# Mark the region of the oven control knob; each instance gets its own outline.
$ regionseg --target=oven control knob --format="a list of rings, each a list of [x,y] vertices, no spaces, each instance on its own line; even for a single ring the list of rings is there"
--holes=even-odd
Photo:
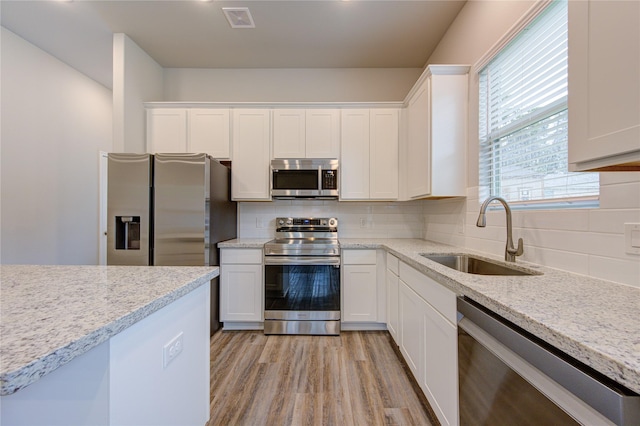
[[[336,220],[332,218],[332,219],[329,220],[329,226],[335,226],[336,224]]]
[[[280,226],[284,225],[285,221],[282,219],[281,218],[278,222],[278,223]]]

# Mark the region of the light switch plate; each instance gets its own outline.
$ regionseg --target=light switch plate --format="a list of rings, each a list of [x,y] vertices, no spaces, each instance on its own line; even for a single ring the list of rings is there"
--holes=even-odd
[[[640,255],[640,223],[624,223],[625,235],[625,250],[627,254],[636,254]]]

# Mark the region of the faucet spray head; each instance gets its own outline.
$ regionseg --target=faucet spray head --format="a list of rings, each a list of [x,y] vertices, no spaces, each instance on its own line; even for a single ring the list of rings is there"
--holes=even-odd
[[[486,216],[483,212],[479,214],[476,225],[478,227],[486,227]]]

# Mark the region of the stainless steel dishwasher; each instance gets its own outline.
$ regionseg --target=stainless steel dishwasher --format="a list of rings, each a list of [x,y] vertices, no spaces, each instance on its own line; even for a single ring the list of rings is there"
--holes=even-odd
[[[458,314],[459,401],[460,425],[560,425],[581,424],[590,426],[615,424],[620,425],[640,425],[640,396],[609,379],[596,371],[554,348],[468,298],[459,297],[457,301]]]

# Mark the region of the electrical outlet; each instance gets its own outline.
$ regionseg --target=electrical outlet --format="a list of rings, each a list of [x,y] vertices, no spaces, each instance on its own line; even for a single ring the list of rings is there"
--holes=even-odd
[[[182,352],[183,348],[183,332],[180,332],[177,336],[164,345],[163,350],[163,367],[165,368]]]

